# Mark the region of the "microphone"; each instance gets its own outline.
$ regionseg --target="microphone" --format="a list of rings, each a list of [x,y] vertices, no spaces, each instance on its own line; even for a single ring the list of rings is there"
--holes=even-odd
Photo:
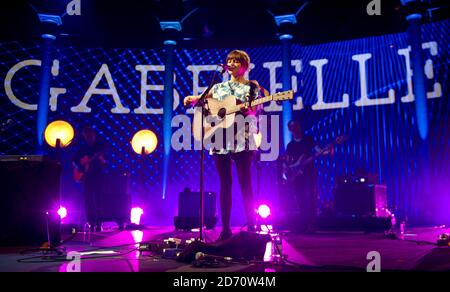
[[[195,260],[215,261],[228,262],[233,260],[231,257],[219,256],[212,255],[206,254],[202,252],[197,252],[195,256]]]
[[[220,63],[216,66],[222,67],[221,74],[224,74],[227,70],[229,67],[225,64]]]

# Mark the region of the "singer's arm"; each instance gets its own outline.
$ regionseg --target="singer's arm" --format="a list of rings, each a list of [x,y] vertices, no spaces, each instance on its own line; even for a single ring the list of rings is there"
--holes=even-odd
[[[201,96],[196,96],[192,95],[190,96],[186,96],[183,101],[184,106],[186,106],[195,105],[198,100],[200,97]],[[212,93],[209,93],[206,97],[206,98],[210,98],[212,97]]]

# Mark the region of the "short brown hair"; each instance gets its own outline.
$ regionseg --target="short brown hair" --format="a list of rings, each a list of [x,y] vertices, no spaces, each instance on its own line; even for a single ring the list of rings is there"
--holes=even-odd
[[[234,59],[238,61],[247,69],[249,68],[250,64],[250,58],[248,54],[244,51],[240,50],[232,50],[228,55],[226,59],[226,62],[231,59]]]

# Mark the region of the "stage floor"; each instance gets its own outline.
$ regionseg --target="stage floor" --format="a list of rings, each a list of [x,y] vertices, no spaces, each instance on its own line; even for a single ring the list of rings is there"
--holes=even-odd
[[[379,253],[381,271],[450,271],[450,246],[439,247],[435,244],[440,234],[449,233],[450,228],[438,227],[407,229],[403,238],[388,238],[382,233],[319,232],[312,234],[298,234],[287,232],[282,234],[282,252],[287,258],[287,262],[281,263],[277,257],[272,257],[268,254],[265,259],[246,263],[219,262],[213,265],[202,265],[198,267],[190,263],[176,261],[175,259],[163,258],[159,251],[139,251],[136,242],[146,242],[157,246],[162,244],[165,239],[172,238],[186,239],[198,237],[198,232],[176,231],[171,227],[147,227],[139,231],[120,231],[115,229],[87,234],[80,233],[62,246],[66,252],[74,251],[81,253],[78,267],[81,272],[200,272],[208,271],[217,272],[279,272],[322,271],[365,271],[372,258],[367,253],[374,251]],[[40,252],[31,251],[21,254],[23,247],[0,247],[0,271],[25,272],[64,272],[77,267],[65,260],[66,254],[59,255],[52,253],[45,255]],[[212,243],[218,236],[220,230],[205,230],[204,237],[207,243]],[[239,233],[239,228],[233,228],[233,234]]]

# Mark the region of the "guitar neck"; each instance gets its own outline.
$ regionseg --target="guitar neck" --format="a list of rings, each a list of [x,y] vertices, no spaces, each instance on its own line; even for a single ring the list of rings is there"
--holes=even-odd
[[[251,102],[251,106],[256,106],[273,100],[273,95],[268,95],[270,96],[263,97],[255,100]],[[248,107],[250,106],[250,102],[247,102],[236,105],[232,110],[226,112],[229,113],[234,113],[239,111],[243,108],[247,106]]]
[[[302,165],[306,165],[313,161],[315,159],[320,156],[324,153],[326,148],[322,149],[321,151],[317,152],[310,156],[306,159],[304,161],[302,164]]]
[[[335,143],[331,143],[327,145],[318,152],[317,151],[314,155],[314,159],[315,158],[322,155],[331,148],[334,144]]]

